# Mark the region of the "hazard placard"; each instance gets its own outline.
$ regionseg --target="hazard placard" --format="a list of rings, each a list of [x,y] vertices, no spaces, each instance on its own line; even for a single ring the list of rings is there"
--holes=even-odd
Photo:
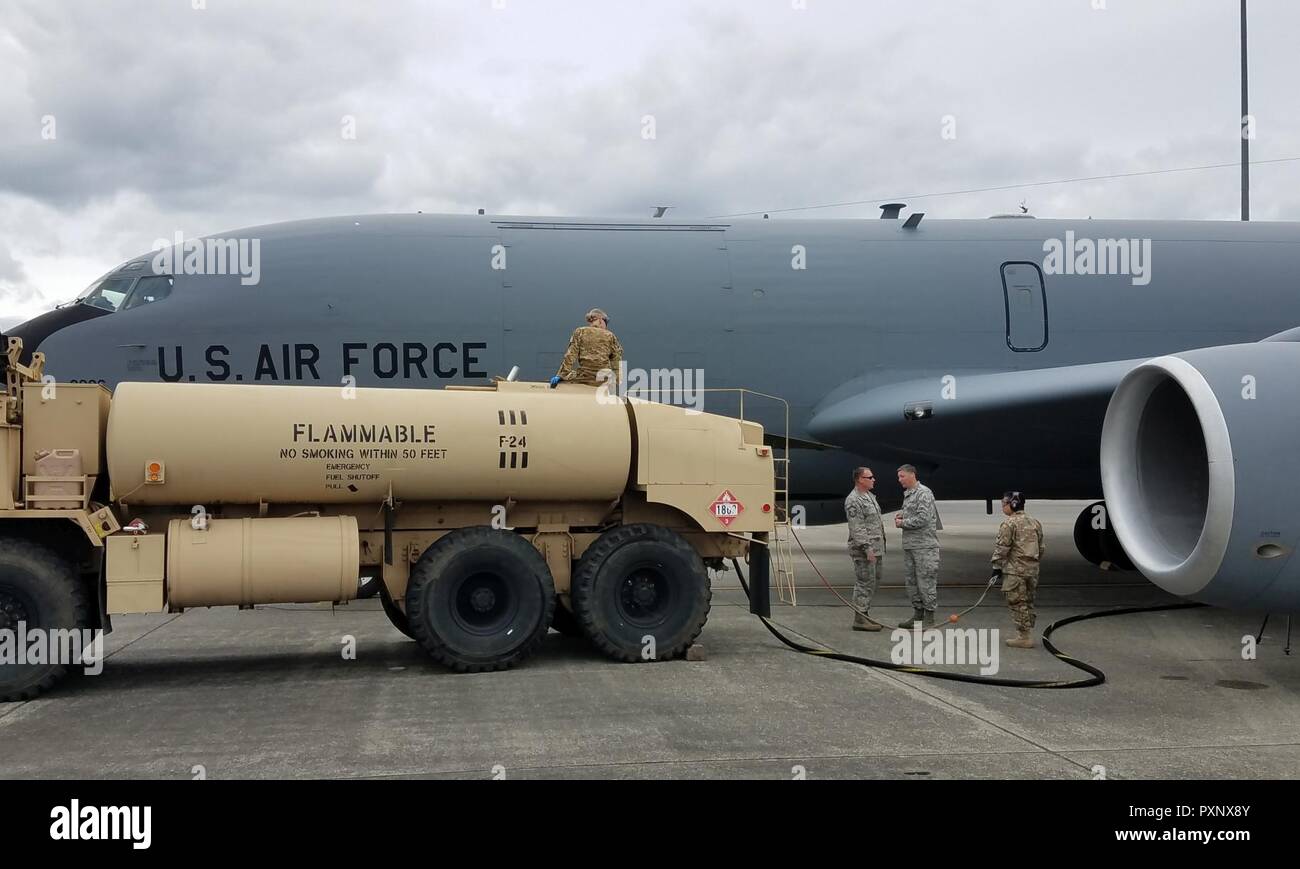
[[[724,527],[729,527],[732,522],[738,518],[744,507],[732,494],[729,490],[725,490],[710,504],[710,511]]]

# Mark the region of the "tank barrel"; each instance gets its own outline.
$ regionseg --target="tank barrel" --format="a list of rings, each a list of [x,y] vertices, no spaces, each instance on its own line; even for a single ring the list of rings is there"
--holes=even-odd
[[[624,492],[633,455],[628,413],[619,402],[598,402],[590,393],[553,393],[540,384],[504,384],[480,390],[362,389],[348,395],[332,387],[205,384],[125,383],[115,393],[107,437],[110,476],[116,493],[137,505],[238,503],[377,504],[390,497],[420,502],[536,500],[613,501]]]

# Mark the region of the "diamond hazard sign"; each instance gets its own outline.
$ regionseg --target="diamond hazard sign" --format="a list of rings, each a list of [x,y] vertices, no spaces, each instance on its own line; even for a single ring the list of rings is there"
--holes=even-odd
[[[737,518],[744,509],[742,504],[734,497],[730,491],[726,490],[715,499],[710,506],[710,511],[725,527],[729,527],[732,522]]]

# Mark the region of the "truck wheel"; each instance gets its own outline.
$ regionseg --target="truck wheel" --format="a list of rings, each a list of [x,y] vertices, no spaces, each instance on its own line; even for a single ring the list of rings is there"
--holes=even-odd
[[[0,537],[0,630],[8,633],[9,642],[16,644],[20,621],[29,630],[79,629],[89,624],[90,607],[84,589],[71,565],[44,547],[24,540]],[[0,701],[19,701],[31,699],[51,688],[66,675],[69,666],[65,662],[41,664],[0,664]]]
[[[699,634],[707,619],[711,598],[710,581],[702,559],[682,536],[658,525],[635,524],[608,530],[584,553],[573,576],[572,598],[575,614],[585,633],[600,650],[614,659],[629,662],[679,658]]]
[[[380,597],[383,610],[393,626],[400,632],[410,639],[415,639],[411,629],[410,623],[406,615],[394,602],[383,580],[377,577],[373,582],[378,584],[379,588],[377,590]]]
[[[557,600],[551,625],[559,633],[567,637],[585,637],[581,626],[572,612],[565,606]]]
[[[406,593],[406,612],[414,638],[438,661],[459,672],[478,672],[505,669],[524,659],[539,645],[551,622],[555,605],[554,581],[542,555],[526,540],[513,532],[479,526],[453,530],[428,548],[412,570]]]

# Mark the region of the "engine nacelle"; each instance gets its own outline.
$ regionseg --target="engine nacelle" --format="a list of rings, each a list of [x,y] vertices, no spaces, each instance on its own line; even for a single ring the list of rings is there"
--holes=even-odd
[[[1230,608],[1288,612],[1300,612],[1300,561],[1294,553],[1300,541],[1300,343],[1268,342],[1208,348],[1161,357],[1142,363],[1124,377],[1109,402],[1101,440],[1101,472],[1109,519],[1131,561],[1148,579],[1171,593]]]

